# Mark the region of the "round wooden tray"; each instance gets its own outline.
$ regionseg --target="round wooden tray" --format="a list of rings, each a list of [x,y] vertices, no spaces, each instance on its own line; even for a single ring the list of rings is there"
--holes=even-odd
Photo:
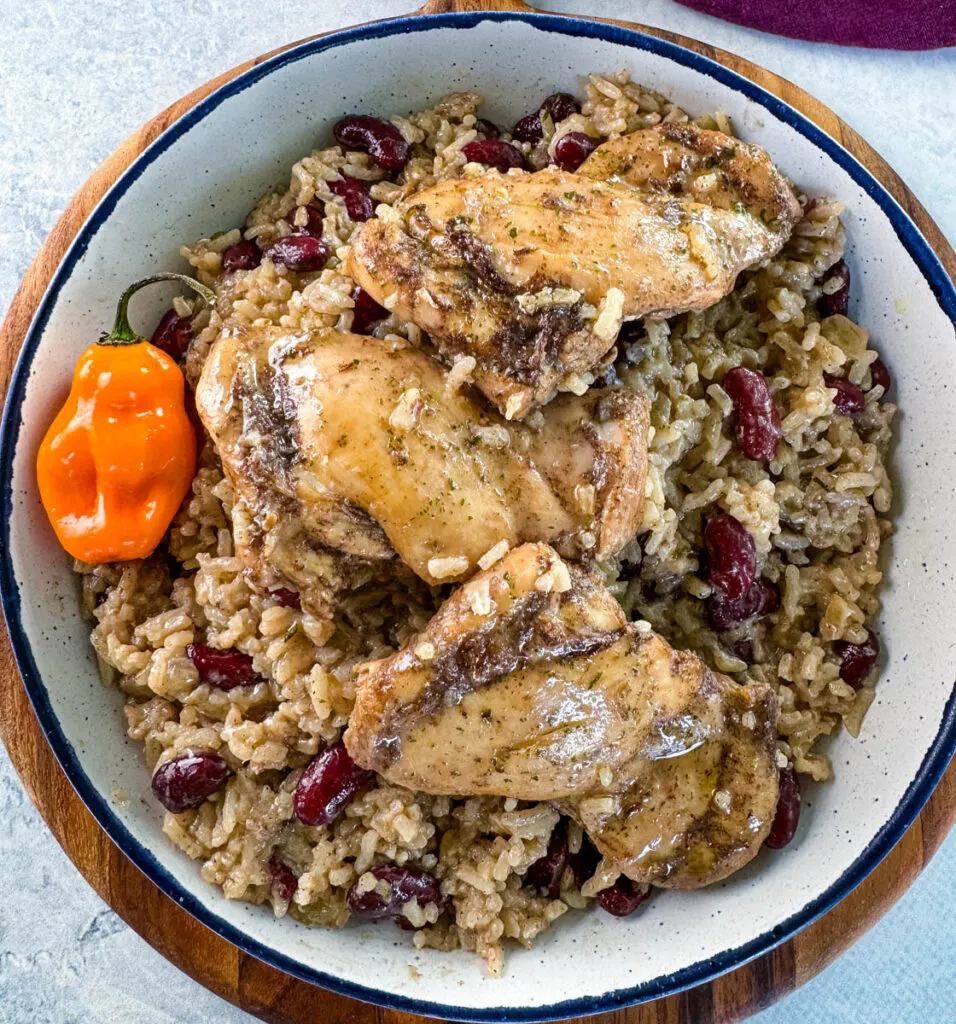
[[[148,881],[107,838],[67,782],[38,725],[17,672],[5,633],[0,625],[0,733],[26,789],[64,850],[97,893],[155,949],[200,983],[241,1008],[277,1024],[321,1021],[325,1024],[410,1024],[421,1018],[356,1002],[303,983],[259,962],[205,928]],[[916,821],[879,867],[854,891],[822,919],[767,955],[707,984],[673,997],[589,1019],[596,1024],[665,1024],[717,1022],[728,1024],[767,1006],[812,977],[873,925],[909,886],[938,847],[956,818],[956,763],[948,771]],[[273,54],[267,54],[225,73],[178,101],[131,136],[88,180],[69,205],[29,269],[0,331],[0,386],[5,394],[15,359],[39,301],[70,242],[95,205],[123,171],[167,127],[219,86]],[[918,225],[952,276],[956,277],[956,254],[904,183],[868,144],[826,107],[788,81],[745,60],[683,36],[625,22],[616,22],[669,40],[696,51],[744,75],[803,112],[862,162],[903,206]],[[532,10],[518,0],[430,0],[420,13],[460,10]]]

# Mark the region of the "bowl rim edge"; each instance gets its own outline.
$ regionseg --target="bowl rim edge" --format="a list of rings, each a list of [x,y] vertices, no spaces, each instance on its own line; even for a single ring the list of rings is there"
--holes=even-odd
[[[535,1022],[608,1011],[678,993],[739,967],[783,943],[836,905],[874,869],[900,839],[926,802],[956,751],[956,687],[947,702],[938,731],[919,768],[894,811],[856,859],[831,886],[784,921],[749,942],[640,985],[529,1008],[507,1006],[475,1008],[412,998],[355,983],[315,970],[247,935],[186,890],[128,830],[87,776],[54,713],[20,618],[20,596],[9,551],[10,522],[13,510],[12,472],[26,383],[35,350],[61,289],[91,240],[128,188],[168,147],[223,102],[284,65],[351,43],[440,28],[465,29],[484,21],[522,21],[550,33],[598,39],[650,52],[697,71],[747,96],[793,128],[840,166],[880,207],[949,320],[956,326],[956,289],[935,251],[893,196],[864,165],[802,113],[751,80],[704,55],[641,30],[574,16],[536,12],[477,12],[406,16],[344,29],[299,43],[236,75],[175,120],[114,182],[77,232],[45,290],[24,339],[8,390],[0,431],[0,597],[17,666],[47,741],[76,793],[113,842],[160,890],[202,923],[241,950],[290,975],[342,995],[394,1009],[455,1020],[476,1021]]]

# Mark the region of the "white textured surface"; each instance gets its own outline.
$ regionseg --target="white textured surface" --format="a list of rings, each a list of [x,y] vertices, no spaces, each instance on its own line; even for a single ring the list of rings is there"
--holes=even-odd
[[[3,89],[0,93],[0,253],[0,308],[7,304],[23,271],[68,199],[93,167],[142,121],[202,81],[249,56],[311,32],[405,11],[411,0],[387,0],[275,5],[269,26],[258,23],[262,5],[251,1],[122,4],[95,0],[13,6],[12,0],[0,0],[7,27],[0,45]],[[252,1021],[196,986],[155,954],[91,894],[43,827],[4,757],[0,769],[0,879],[5,898],[0,905],[0,1020],[19,1022],[135,1022]],[[956,198],[949,181],[956,109],[952,54],[910,55],[840,50],[779,40],[712,21],[663,0],[622,3],[577,1],[540,6],[637,18],[694,35],[757,60],[818,94],[876,145],[911,185],[951,238],[956,237]],[[956,930],[947,877],[956,866],[956,845],[952,839],[907,897],[861,944],[818,980],[759,1019],[763,1022],[868,1020],[944,1022],[952,1019]]]

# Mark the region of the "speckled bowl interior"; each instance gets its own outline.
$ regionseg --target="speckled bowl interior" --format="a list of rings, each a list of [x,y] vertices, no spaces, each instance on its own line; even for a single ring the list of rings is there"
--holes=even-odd
[[[482,15],[409,20],[345,32],[294,49],[256,68],[208,98],[155,142],[117,183],[87,223],[59,270],[30,331],[9,399],[2,435],[2,575],[4,606],[19,663],[44,728],[72,781],[106,830],[154,881],[217,932],[288,972],[348,994],[437,1016],[529,1020],[607,1009],[704,980],[769,948],[824,911],[858,882],[901,835],[938,779],[954,746],[953,680],[956,676],[956,610],[946,537],[956,517],[954,290],[928,246],[895,203],[853,159],[792,110],[755,86],[695,54],[632,32],[571,19]],[[618,920],[601,913],[570,913],[528,950],[511,950],[502,980],[489,979],[472,953],[415,952],[408,936],[391,927],[351,926],[340,932],[306,928],[263,909],[227,901],[161,833],[162,812],[148,796],[148,776],[139,747],[125,739],[119,694],[101,687],[78,606],[76,580],[41,511],[32,470],[37,443],[65,391],[76,356],[111,320],[116,297],[128,282],[159,268],[179,269],[179,244],[240,223],[260,193],[284,179],[295,159],[329,137],[331,123],[346,112],[403,113],[425,107],[449,90],[478,89],[487,97],[487,116],[508,124],[556,89],[576,90],[582,73],[621,68],[695,112],[726,110],[743,136],[759,143],[811,194],[835,195],[845,203],[855,318],[868,327],[893,374],[901,412],[892,469],[898,486],[897,530],[890,544],[880,630],[888,660],[860,739],[839,735],[830,743],[836,781],[809,791],[798,837],[783,854],[765,853],[725,883],[696,894],[660,893],[634,919]],[[136,323],[154,323],[172,295],[159,289],[137,300]]]

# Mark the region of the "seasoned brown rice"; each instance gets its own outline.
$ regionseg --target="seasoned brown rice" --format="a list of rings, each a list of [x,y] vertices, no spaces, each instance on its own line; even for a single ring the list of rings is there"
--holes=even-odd
[[[835,413],[824,371],[869,384],[874,352],[866,330],[840,315],[819,320],[820,277],[843,255],[844,237],[837,200],[801,198],[805,214],[784,250],[764,266],[742,275],[734,292],[715,306],[666,321],[647,319],[622,334],[616,371],[623,384],[647,395],[653,409],[645,518],[639,536],[601,570],[628,613],[737,679],[756,678],[777,686],[779,761],[819,781],[832,771],[819,741],[843,724],[855,737],[874,694],[872,683],[857,690],[841,680],[831,641],[861,642],[878,607],[880,541],[890,533],[891,486],[884,466],[895,408],[876,386],[867,392],[865,412],[853,419]],[[356,663],[389,654],[428,621],[442,593],[426,586],[365,589],[344,598],[330,623],[253,590],[235,553],[231,524],[232,490],[207,444],[192,488],[160,554],[145,562],[77,566],[104,679],[125,692],[129,736],[142,742],[150,768],[182,751],[201,749],[221,752],[235,772],[227,786],[195,810],[166,815],[164,831],[228,897],[266,904],[307,924],[344,926],[348,888],[376,886],[369,869],[384,861],[417,866],[437,875],[453,909],[409,903],[416,946],[474,949],[499,974],[506,938],[526,945],[570,908],[581,909],[617,877],[604,863],[580,888],[567,870],[559,899],[545,899],[523,884],[524,873],[544,852],[559,815],[551,806],[489,797],[461,799],[412,793],[381,780],[352,801],[332,826],[306,827],[293,814],[293,792],[302,769],[324,744],[339,740],[354,698],[351,670]],[[457,93],[413,117],[392,119],[415,148],[397,185],[366,156],[333,146],[308,154],[293,167],[288,188],[262,197],[243,225],[182,249],[200,279],[219,293],[218,309],[198,312],[185,370],[193,385],[219,331],[232,325],[276,323],[294,329],[351,327],[354,284],[342,267],[355,226],[327,183],[341,172],[369,181],[381,216],[414,187],[470,172],[461,148],[476,137],[477,93]],[[743,522],[755,538],[761,573],[780,587],[779,613],[728,635],[711,631],[702,610],[710,588],[699,562],[703,519],[719,508]],[[556,140],[570,130],[608,136],[689,117],[664,97],[634,84],[624,73],[587,79],[583,111],[555,125],[546,116],[541,144],[518,143],[533,166],[545,166]],[[759,370],[771,381],[785,436],[769,468],[742,456],[731,441],[729,398],[717,380],[738,364]],[[257,269],[221,276],[221,252],[244,236],[265,245],[305,223],[305,206],[316,198],[325,205],[323,236],[334,255],[321,273],[296,274],[265,259]],[[194,641],[247,653],[264,682],[225,691],[202,684],[185,648]],[[291,902],[270,887],[269,860],[278,855],[299,879]],[[374,332],[422,345],[420,330],[391,314]],[[475,363],[464,359],[449,372],[449,387],[465,386]],[[726,117],[715,115],[696,122],[730,132]],[[735,640],[750,642],[752,663],[738,656]],[[570,826],[571,850],[581,847],[581,829]],[[483,568],[504,555],[506,544],[482,561]],[[176,300],[181,315],[194,311],[188,300]]]

